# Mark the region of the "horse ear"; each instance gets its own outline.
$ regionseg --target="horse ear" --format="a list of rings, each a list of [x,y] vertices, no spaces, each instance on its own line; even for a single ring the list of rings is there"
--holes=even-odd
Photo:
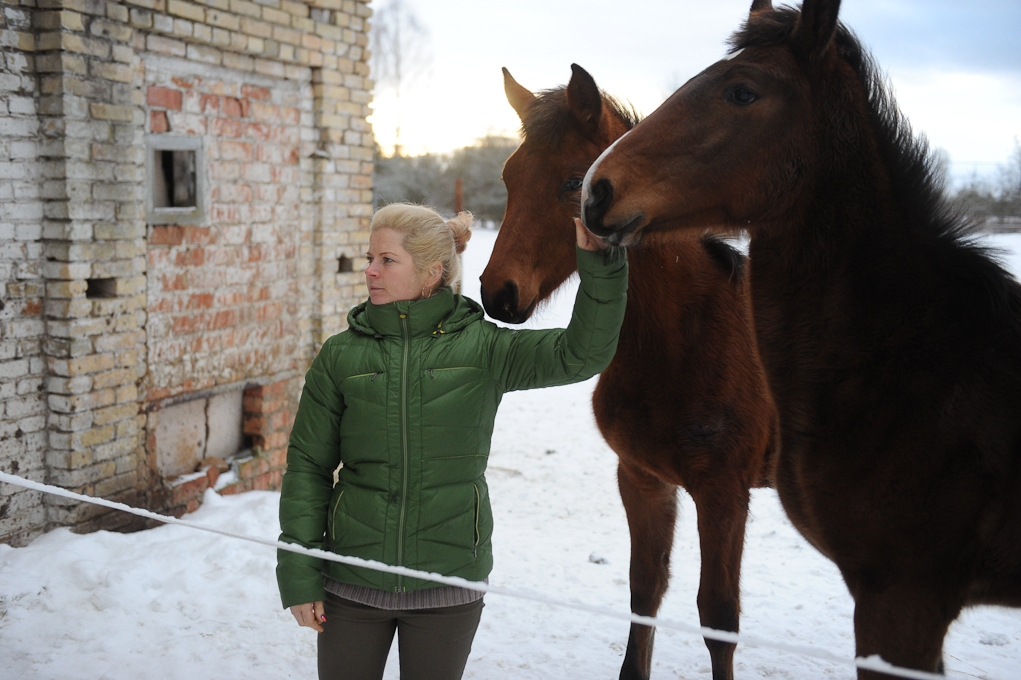
[[[799,18],[791,37],[792,45],[801,56],[811,62],[817,61],[831,45],[833,36],[836,30],[840,5],[840,0],[804,0]]]
[[[535,100],[535,95],[529,90],[517,83],[506,68],[502,68],[504,79],[504,88],[508,101],[517,113],[519,117],[523,120],[527,111]]]
[[[576,64],[571,64],[572,76],[566,91],[569,110],[581,125],[584,132],[589,135],[593,135],[598,131],[601,120],[602,110],[602,99],[597,86],[591,75],[581,67]]]
[[[753,0],[750,10],[750,13],[753,14],[764,11],[768,11],[773,9],[772,5],[771,0]]]

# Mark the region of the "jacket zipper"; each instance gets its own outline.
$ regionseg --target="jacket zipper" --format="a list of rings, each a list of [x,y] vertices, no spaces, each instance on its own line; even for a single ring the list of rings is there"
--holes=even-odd
[[[473,550],[473,555],[476,560],[477,558],[477,550],[480,540],[479,523],[480,507],[481,503],[480,494],[477,484],[473,484],[475,492],[475,540]]]
[[[408,365],[410,346],[410,339],[408,329],[407,315],[402,313],[400,317],[404,345],[402,365],[401,394],[402,459],[402,481],[401,504],[399,516],[399,525],[397,553],[397,566],[403,566],[404,531],[408,486],[408,470],[409,466],[407,397]],[[398,574],[396,592],[403,592],[403,577]]]

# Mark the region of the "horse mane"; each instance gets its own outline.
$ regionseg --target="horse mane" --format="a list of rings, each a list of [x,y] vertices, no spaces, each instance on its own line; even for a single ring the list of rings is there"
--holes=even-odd
[[[539,92],[522,120],[521,135],[543,146],[555,147],[559,145],[572,122],[572,118],[569,112],[565,85]],[[619,118],[629,130],[641,120],[640,116],[630,103],[626,103],[607,93],[600,91],[601,98],[615,116]]]
[[[922,245],[928,245],[949,270],[966,278],[978,279],[989,294],[991,306],[1000,311],[1010,308],[1021,314],[1021,288],[1000,263],[1002,256],[999,250],[976,243],[975,222],[966,216],[946,198],[944,180],[936,155],[932,152],[924,135],[915,136],[907,117],[900,111],[884,74],[853,31],[839,22],[833,39],[837,53],[856,73],[865,93],[869,118],[883,164],[888,171],[893,196],[911,231]],[[798,22],[800,11],[789,7],[779,7],[772,11],[752,15],[728,41],[731,54],[746,48],[787,44]]]

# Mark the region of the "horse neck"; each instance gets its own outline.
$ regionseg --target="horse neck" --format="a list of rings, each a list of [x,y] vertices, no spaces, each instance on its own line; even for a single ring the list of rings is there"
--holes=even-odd
[[[727,278],[709,258],[702,247],[700,236],[691,232],[678,232],[666,238],[655,236],[648,238],[641,246],[627,250],[630,269],[627,308],[619,342],[625,348],[637,344],[647,347],[664,343],[676,343],[677,321],[688,314],[719,286],[727,285]]]

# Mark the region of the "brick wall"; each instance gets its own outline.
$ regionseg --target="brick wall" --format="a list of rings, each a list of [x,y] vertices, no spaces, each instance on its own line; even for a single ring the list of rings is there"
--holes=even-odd
[[[46,0],[0,0],[4,9],[0,74],[0,267],[5,292],[0,317],[0,467],[72,489],[179,514],[195,506],[205,486],[230,480],[229,491],[277,486],[302,374],[323,340],[343,328],[347,309],[366,295],[358,272],[338,272],[338,258],[360,259],[371,210],[372,137],[368,125],[367,2],[347,0],[203,0]],[[198,139],[205,154],[206,210],[190,222],[147,220],[145,205],[151,193],[146,167],[154,137]],[[4,488],[0,497],[0,541],[18,543],[51,526],[130,528],[133,521],[116,513]],[[160,446],[158,431],[167,432],[169,419],[187,411],[205,418],[195,454],[200,472],[174,476]],[[242,403],[237,418],[243,448],[223,479],[219,458],[206,450],[211,404]]]
[[[312,309],[312,278],[299,267],[302,245],[312,241],[312,220],[301,211],[302,192],[309,195],[313,180],[311,150],[301,151],[313,138],[311,72],[303,72],[304,80],[275,83],[250,73],[243,81],[223,68],[195,68],[190,63],[166,58],[146,60],[146,87],[150,125],[168,133],[203,138],[209,178],[209,221],[203,225],[155,225],[148,228],[148,337],[149,371],[144,382],[147,401],[269,375],[299,372],[310,362],[313,349],[309,332],[300,328]]]
[[[40,148],[38,109],[30,10],[10,5],[0,5],[0,176],[0,470],[42,481],[45,475],[46,423],[46,397],[42,390],[45,365],[42,356],[43,326],[42,315],[43,299],[41,225],[43,213],[42,193],[46,167],[38,160]],[[0,536],[9,535],[22,542],[40,532],[46,514],[40,494],[8,488],[0,490]]]

